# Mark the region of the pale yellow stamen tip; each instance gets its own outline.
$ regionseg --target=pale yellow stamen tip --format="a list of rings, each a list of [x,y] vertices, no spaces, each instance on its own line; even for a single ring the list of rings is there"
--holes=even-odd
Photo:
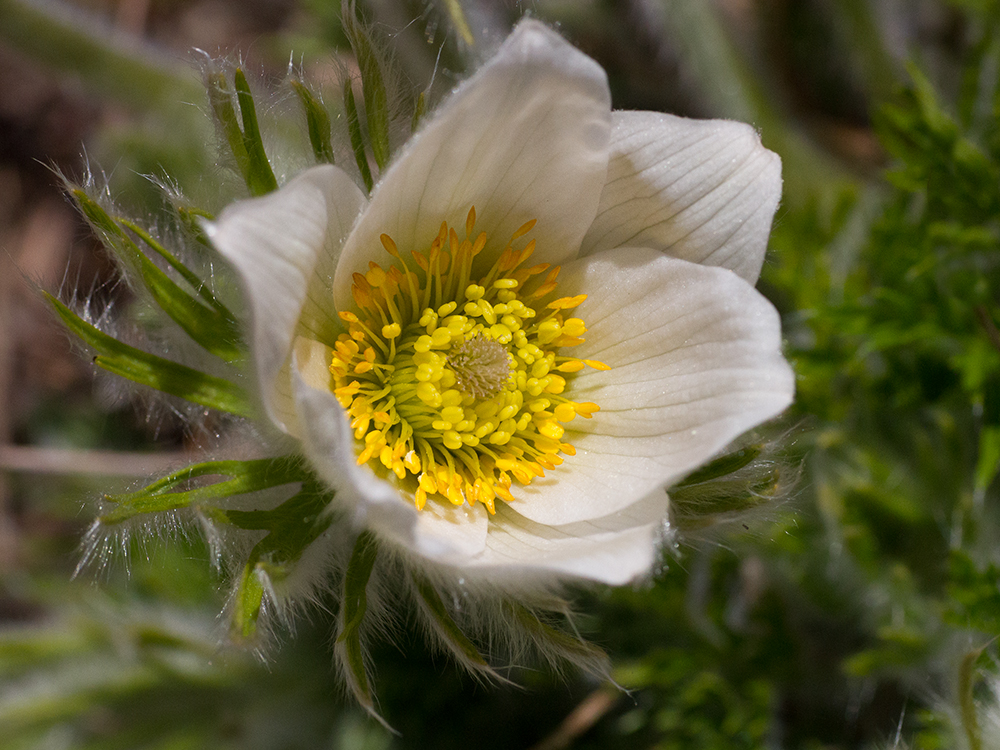
[[[455,374],[458,389],[478,399],[486,399],[497,395],[510,377],[510,358],[506,348],[495,341],[480,335],[476,335],[471,338],[454,345],[448,355],[447,362]]]

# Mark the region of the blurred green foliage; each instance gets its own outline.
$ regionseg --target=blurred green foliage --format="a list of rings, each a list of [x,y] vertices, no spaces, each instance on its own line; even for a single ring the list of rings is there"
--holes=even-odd
[[[890,169],[874,178],[857,174],[816,145],[787,103],[772,95],[777,77],[767,55],[732,43],[709,4],[664,3],[657,30],[682,61],[694,55],[689,77],[709,76],[718,87],[691,108],[754,120],[784,159],[787,195],[776,221],[762,287],[783,313],[788,353],[799,375],[794,411],[768,436],[784,446],[776,465],[799,478],[783,498],[717,527],[701,526],[665,550],[663,566],[644,587],[580,593],[579,627],[613,656],[615,679],[627,690],[594,725],[570,741],[577,748],[963,748],[991,747],[988,723],[971,724],[968,695],[990,699],[977,675],[995,675],[1000,624],[1000,115],[1000,4],[983,0],[935,5],[962,30],[960,41],[922,56],[899,74],[880,36],[874,4],[847,1],[798,4],[784,19],[797,32],[791,60],[816,46],[816,60],[842,59],[843,65],[806,67],[821,98],[865,101]],[[65,570],[45,566],[4,583],[5,595],[48,619],[0,632],[0,720],[21,747],[465,747],[530,747],[549,734],[596,686],[570,678],[568,685],[527,669],[513,676],[528,688],[480,687],[424,653],[408,623],[399,624],[405,654],[386,646],[377,656],[382,712],[403,734],[393,738],[339,701],[328,657],[334,617],[319,606],[264,664],[244,654],[220,650],[211,617],[221,605],[205,572],[208,552],[197,543],[152,543],[134,559],[131,582],[114,573],[98,589],[64,582]],[[582,3],[560,17],[559,3],[539,3],[538,12],[599,49],[599,28],[612,38],[621,33],[620,3]],[[299,24],[287,38],[310,53],[346,42],[334,3],[306,2],[301,6],[314,25]],[[624,51],[621,64],[607,63],[620,106],[641,107],[643,86]],[[434,39],[453,3],[417,8],[419,33]],[[72,498],[61,507],[66,520],[77,511]],[[377,18],[383,3],[366,3],[364,10]],[[31,541],[51,553],[42,530]],[[975,668],[964,682],[959,673],[969,659]]]

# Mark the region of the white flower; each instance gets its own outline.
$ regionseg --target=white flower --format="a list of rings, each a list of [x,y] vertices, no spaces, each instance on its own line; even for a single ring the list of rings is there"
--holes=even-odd
[[[650,112],[612,112],[606,76],[598,65],[538,22],[524,21],[483,68],[455,91],[403,148],[368,198],[336,165],[311,168],[272,194],[229,206],[210,229],[212,240],[245,281],[253,322],[252,347],[262,400],[272,422],[295,439],[353,521],[418,565],[460,570],[463,576],[513,586],[517,581],[577,577],[620,585],[649,569],[668,504],[665,488],[711,458],[745,431],[780,413],[793,399],[793,375],[780,350],[780,323],[775,309],[754,289],[780,193],[780,163],[747,125],[723,121],[696,121]],[[424,273],[411,251],[427,260],[444,221],[450,228],[434,247],[453,251],[455,271]],[[550,264],[543,272],[508,268],[530,242],[533,264]],[[538,289],[561,264],[556,290]],[[380,297],[382,314],[357,302]],[[452,298],[463,310],[437,310]]]

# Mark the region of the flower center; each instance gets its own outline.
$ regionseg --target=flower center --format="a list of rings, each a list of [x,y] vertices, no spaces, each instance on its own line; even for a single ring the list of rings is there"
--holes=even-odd
[[[404,488],[412,492],[419,510],[430,496],[440,496],[457,505],[480,502],[493,514],[496,496],[511,503],[513,480],[524,486],[562,463],[562,454],[574,455],[573,446],[563,441],[563,425],[579,415],[589,419],[599,408],[597,404],[573,402],[566,394],[572,375],[586,367],[610,369],[600,362],[561,355],[557,350],[581,344],[586,328],[582,320],[564,314],[586,300],[586,295],[555,298],[559,266],[524,266],[536,247],[533,239],[516,250],[514,245],[535,226],[532,220],[516,231],[494,265],[483,275],[473,279],[473,262],[488,242],[485,232],[474,236],[475,208],[468,214],[464,241],[445,222],[425,253],[413,250],[411,267],[388,235],[381,235],[382,245],[395,260],[385,268],[371,261],[366,273],[354,273],[352,294],[360,313],[340,312],[349,329],[337,339],[330,368],[336,397],[349,414],[356,439],[361,442],[357,464],[371,463],[394,473]]]
[[[484,400],[496,396],[503,388],[507,382],[511,373],[510,356],[506,347],[494,340],[478,333],[469,338],[463,340],[453,345],[446,359],[446,365],[450,367],[454,373],[458,390],[480,400]]]

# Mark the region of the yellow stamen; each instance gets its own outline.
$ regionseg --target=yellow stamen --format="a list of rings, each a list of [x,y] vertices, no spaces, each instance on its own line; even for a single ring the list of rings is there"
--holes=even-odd
[[[581,343],[586,327],[582,318],[564,317],[564,311],[580,306],[586,295],[553,298],[560,268],[542,264],[524,267],[536,248],[534,239],[517,248],[515,243],[534,228],[534,219],[519,227],[494,264],[479,278],[472,277],[473,260],[489,242],[485,232],[475,236],[476,211],[473,206],[466,217],[464,240],[445,222],[425,251],[409,251],[418,271],[411,270],[392,238],[383,233],[379,241],[393,261],[384,267],[372,261],[365,272],[353,274],[352,294],[359,312],[339,312],[348,329],[335,343],[331,365],[335,395],[351,417],[351,427],[359,443],[358,462],[394,475],[420,510],[431,497],[457,505],[482,503],[493,515],[496,501],[517,502],[512,483],[526,484],[563,464],[562,454],[575,455],[575,448],[564,440],[567,424],[577,417],[591,418],[598,405],[574,402],[563,395],[571,383],[565,378],[587,367],[605,371],[605,363],[560,355],[556,349]]]

